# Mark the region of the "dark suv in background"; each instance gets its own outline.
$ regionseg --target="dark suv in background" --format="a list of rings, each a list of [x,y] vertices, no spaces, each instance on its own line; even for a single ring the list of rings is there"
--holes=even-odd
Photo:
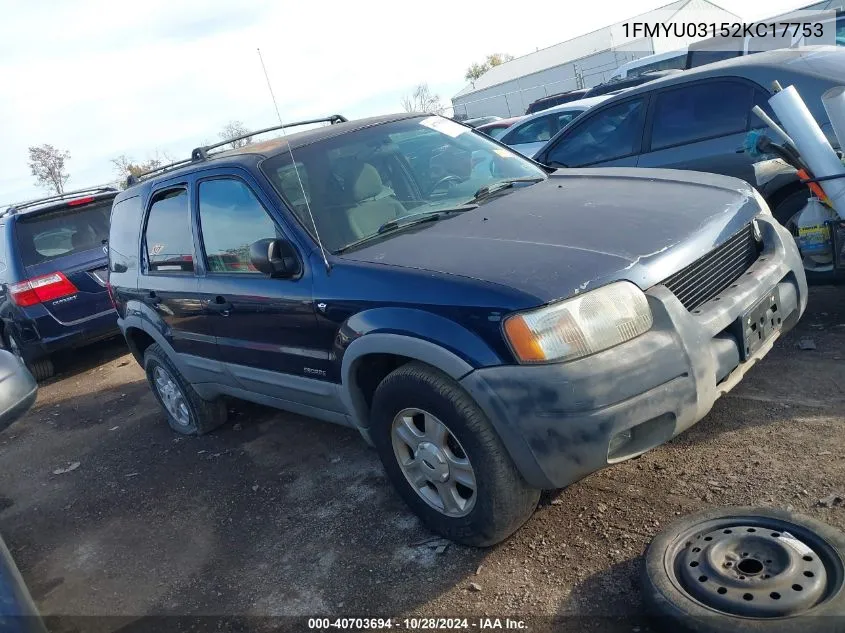
[[[96,187],[12,205],[0,215],[0,312],[3,345],[24,360],[38,381],[48,378],[55,372],[50,356],[54,352],[76,347],[118,334],[116,315],[107,292],[107,246],[110,208],[118,190],[110,187]]]

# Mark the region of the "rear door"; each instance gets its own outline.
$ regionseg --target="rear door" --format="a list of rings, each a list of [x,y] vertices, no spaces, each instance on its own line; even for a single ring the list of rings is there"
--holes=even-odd
[[[198,279],[195,272],[195,244],[187,183],[167,184],[159,186],[150,196],[142,241],[142,270],[138,290],[139,298],[151,312],[156,325],[177,353],[193,357],[194,363],[187,358],[182,359],[195,369],[210,372],[205,378],[212,381],[221,379],[223,369],[219,366],[217,346],[198,290]]]
[[[753,104],[754,87],[749,81],[728,78],[702,81],[669,88],[653,93],[647,128],[647,139],[638,163],[638,167],[659,167],[710,172],[737,177],[750,182],[754,182],[753,158],[745,152],[743,147],[749,123],[750,110]]]
[[[28,279],[42,278],[41,283],[49,283],[57,288],[62,284],[65,289],[56,298],[43,301],[43,305],[56,320],[64,324],[73,324],[114,311],[105,286],[107,278],[107,244],[112,196],[105,199],[86,198],[70,202],[62,208],[21,214],[15,221],[15,237],[20,260]],[[62,281],[58,275],[64,275],[73,287]]]

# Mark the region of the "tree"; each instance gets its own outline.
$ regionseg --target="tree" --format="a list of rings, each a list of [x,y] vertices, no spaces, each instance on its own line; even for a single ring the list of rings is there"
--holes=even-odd
[[[221,140],[228,140],[247,135],[250,131],[241,121],[233,120],[227,123],[219,134]],[[234,149],[238,149],[252,143],[252,136],[246,136],[246,138],[233,140],[228,144]]]
[[[70,153],[64,150],[60,150],[49,144],[44,144],[39,146],[32,146],[28,148],[29,154],[29,166],[38,186],[53,191],[57,194],[63,193],[65,184],[69,178],[69,174],[65,170],[65,161],[70,159]]]
[[[146,172],[155,169],[173,161],[173,158],[166,152],[156,150],[155,155],[145,161],[137,162],[127,155],[123,154],[111,160],[119,177],[119,184],[121,187],[125,186],[125,181],[127,177],[131,175],[137,177]]]
[[[420,83],[409,96],[407,95],[402,98],[401,105],[406,112],[418,112],[438,114],[442,113],[444,108],[440,101],[440,96],[431,92],[427,83]]]
[[[475,81],[492,68],[515,58],[511,54],[494,53],[486,56],[484,62],[480,63],[472,63],[465,73],[465,79],[471,83],[474,88]]]

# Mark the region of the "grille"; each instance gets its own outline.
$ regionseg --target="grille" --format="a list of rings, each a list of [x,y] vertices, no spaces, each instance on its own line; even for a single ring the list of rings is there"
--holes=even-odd
[[[748,224],[742,230],[714,249],[688,266],[669,277],[662,282],[680,301],[687,310],[691,311],[713,298],[739,278],[756,260],[759,255],[758,245],[754,238],[752,226]]]

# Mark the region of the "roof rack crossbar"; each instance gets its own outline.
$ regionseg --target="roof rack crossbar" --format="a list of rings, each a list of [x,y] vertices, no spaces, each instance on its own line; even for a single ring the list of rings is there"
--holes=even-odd
[[[144,178],[154,174],[166,172],[167,171],[187,164],[192,162],[192,159],[183,159],[142,172],[138,174],[131,174],[126,177],[126,186],[128,187],[138,183]]]
[[[36,205],[45,204],[75,197],[84,194],[91,194],[117,192],[118,191],[115,187],[108,185],[91,187],[65,192],[41,198],[10,204],[3,215],[11,214],[28,207]]]
[[[253,131],[243,135],[227,139],[214,144],[198,147],[193,150],[191,160],[198,161],[206,159],[209,151],[236,141],[245,139],[268,132],[306,125],[326,122],[333,124],[347,122],[347,118],[338,114],[326,117],[300,121],[270,127]]]

